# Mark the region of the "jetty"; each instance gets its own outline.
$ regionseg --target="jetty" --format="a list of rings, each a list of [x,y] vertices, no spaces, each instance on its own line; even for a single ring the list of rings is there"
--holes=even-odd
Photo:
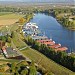
[[[30,35],[31,38],[36,41],[40,43],[41,44],[43,44],[55,50],[56,51],[65,51],[69,49],[66,47],[62,47],[62,45],[57,43],[53,40],[48,38],[48,37],[44,35],[40,36],[42,35],[39,36],[38,30],[39,28],[36,23],[30,23],[32,22],[25,24],[25,26],[23,28],[23,32],[26,36],[29,35]]]

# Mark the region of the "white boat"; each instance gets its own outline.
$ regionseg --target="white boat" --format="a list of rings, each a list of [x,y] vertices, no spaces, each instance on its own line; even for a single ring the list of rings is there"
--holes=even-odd
[[[36,23],[33,23],[29,22],[31,23],[27,23],[24,28],[29,29],[38,29],[38,27]]]

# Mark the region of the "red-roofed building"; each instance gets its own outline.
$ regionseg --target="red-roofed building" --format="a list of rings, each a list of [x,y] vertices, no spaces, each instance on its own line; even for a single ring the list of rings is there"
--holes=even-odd
[[[55,44],[48,47],[55,49],[61,47],[61,44]]]
[[[51,42],[53,40],[51,39],[48,39],[44,40],[38,40],[36,41],[42,43],[47,42]]]
[[[43,40],[38,40],[36,41],[42,44],[44,44],[51,48],[55,49],[55,51],[65,51],[69,49],[66,47],[61,47],[61,44],[55,44],[55,41],[52,41],[52,39],[47,39]]]
[[[53,41],[49,42],[45,42],[41,44],[44,44],[48,46],[53,45],[56,43]]]
[[[38,40],[36,41],[42,44],[44,44],[48,46],[50,45],[54,45],[55,43],[56,42],[51,40],[53,39],[48,39],[44,40]]]
[[[2,48],[2,51],[6,51],[6,47],[4,45]]]
[[[7,50],[6,52],[6,47],[4,46],[3,45],[2,50],[3,52],[6,57],[8,57]]]
[[[54,50],[57,51],[65,51],[69,49],[66,47],[61,47]]]

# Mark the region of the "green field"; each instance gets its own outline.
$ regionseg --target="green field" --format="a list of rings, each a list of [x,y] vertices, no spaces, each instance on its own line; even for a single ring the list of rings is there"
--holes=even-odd
[[[10,14],[12,14],[12,12],[0,12],[0,16]]]
[[[45,68],[47,71],[52,72],[56,75],[75,75],[75,73],[60,65],[49,59],[45,56],[37,51],[30,48],[28,48],[25,50],[20,51],[26,56],[30,58],[30,59],[34,61],[38,64]]]
[[[16,32],[14,32],[15,34],[13,39],[12,40],[15,46],[20,49],[21,48],[25,47],[26,46],[25,42],[23,42],[21,38],[23,37],[19,36],[21,35]]]
[[[25,15],[13,13],[6,13],[1,15],[1,12],[0,15],[0,20],[5,19],[18,19],[24,16]]]

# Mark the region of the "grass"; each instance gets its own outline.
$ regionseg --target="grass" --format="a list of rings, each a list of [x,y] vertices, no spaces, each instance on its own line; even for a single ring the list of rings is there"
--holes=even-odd
[[[4,72],[6,73],[0,73],[0,75],[14,75],[9,73],[8,73]]]
[[[5,71],[4,72],[0,72],[0,75],[13,75],[10,73],[6,71],[9,69],[9,65],[8,67],[7,63],[17,62],[18,64],[19,60],[7,59],[0,59],[0,68],[2,68],[3,67]]]
[[[37,51],[30,48],[28,48],[25,50],[20,51],[26,56],[30,58],[30,59],[34,61],[38,64],[44,67],[47,71],[52,72],[56,75],[75,75],[75,73],[60,65],[49,59],[45,56]]]
[[[14,38],[12,38],[12,40],[15,46],[20,49],[21,48],[25,47],[26,46],[25,42],[22,41],[22,38],[19,33],[15,32],[14,33]]]
[[[0,16],[10,14],[12,14],[12,12],[0,12]]]
[[[16,59],[12,60],[14,59],[0,59],[0,62],[3,63],[12,62],[10,63],[15,62],[19,62],[19,60],[14,60]]]
[[[0,15],[0,26],[6,25],[10,25],[15,23],[16,22],[21,18],[25,16],[21,14],[20,16],[20,14],[11,13],[7,14],[3,15],[4,14]]]
[[[30,48],[27,47],[26,49],[19,51],[21,52],[26,56],[35,62],[39,65],[43,66],[44,68],[50,72],[56,73],[54,74],[56,75],[75,75],[75,73],[58,64],[53,61],[49,59],[45,56],[39,52]],[[19,47],[27,46],[25,42],[22,41],[22,37],[21,34],[20,34],[17,32],[15,32],[15,37],[11,40],[13,41],[15,46],[21,48]]]
[[[0,16],[0,20],[1,20],[4,19],[2,20],[7,19],[18,19],[24,16],[25,15],[23,15],[12,13],[13,14],[8,14]]]

